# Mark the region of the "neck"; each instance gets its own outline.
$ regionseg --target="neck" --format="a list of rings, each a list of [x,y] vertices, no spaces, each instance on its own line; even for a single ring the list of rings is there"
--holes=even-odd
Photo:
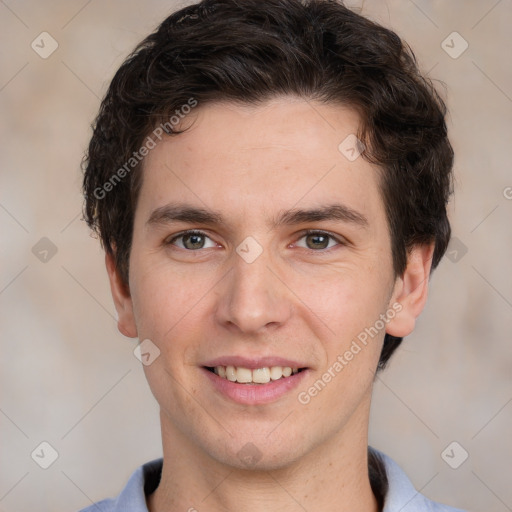
[[[149,512],[191,511],[220,512],[242,510],[249,512],[302,512],[306,510],[321,510],[325,512],[378,512],[379,508],[371,488],[368,473],[368,463],[367,418],[362,418],[353,425],[356,437],[341,433],[333,437],[328,443],[318,446],[291,465],[267,470],[248,470],[226,465],[210,457],[185,435],[173,427],[162,414],[162,429],[164,460],[160,485],[148,499]]]

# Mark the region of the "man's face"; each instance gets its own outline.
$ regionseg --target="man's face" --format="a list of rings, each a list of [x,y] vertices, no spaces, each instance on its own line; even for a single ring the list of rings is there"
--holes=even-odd
[[[130,258],[130,312],[120,318],[124,331],[136,333],[141,341],[148,339],[158,347],[161,355],[143,369],[160,407],[164,431],[203,456],[236,466],[270,468],[283,466],[300,457],[366,435],[372,382],[382,346],[384,329],[352,350],[353,358],[344,357],[362,330],[381,324],[376,321],[393,306],[394,282],[390,238],[376,168],[350,150],[339,144],[358,130],[358,116],[346,107],[286,97],[256,107],[221,104],[200,105],[186,120],[189,130],[161,142],[147,157],[134,223],[133,243]],[[277,378],[267,383],[232,383],[236,375],[237,380]],[[290,376],[276,367],[299,368]],[[217,368],[218,376],[211,367],[242,367],[238,370]]]

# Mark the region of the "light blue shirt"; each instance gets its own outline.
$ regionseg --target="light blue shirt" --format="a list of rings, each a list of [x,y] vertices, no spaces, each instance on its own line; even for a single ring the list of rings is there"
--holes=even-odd
[[[380,456],[384,464],[388,482],[388,491],[385,497],[383,512],[465,512],[461,510],[431,501],[417,491],[401,468],[388,456],[370,447],[375,452]],[[125,487],[117,498],[104,500],[84,509],[79,512],[148,512],[144,488],[149,479],[159,479],[162,466],[162,459],[157,459],[140,467],[133,473]],[[156,489],[156,482],[152,487]]]

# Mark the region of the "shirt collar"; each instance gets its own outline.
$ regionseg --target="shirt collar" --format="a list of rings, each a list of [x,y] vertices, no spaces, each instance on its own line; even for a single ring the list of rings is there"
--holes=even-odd
[[[382,512],[415,512],[419,511],[462,512],[456,509],[435,503],[429,500],[415,489],[412,483],[402,470],[390,457],[379,451],[370,447],[370,449],[380,457],[384,465],[388,481],[388,489],[384,501],[384,507]],[[146,495],[152,492],[158,486],[161,474],[163,459],[156,459],[140,467],[133,473],[124,489],[115,500],[112,508],[105,509],[114,512],[148,512],[146,501]]]

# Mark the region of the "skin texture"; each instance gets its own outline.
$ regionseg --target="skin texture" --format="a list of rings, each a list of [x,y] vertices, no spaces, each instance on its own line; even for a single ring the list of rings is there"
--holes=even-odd
[[[417,246],[410,252],[406,273],[395,279],[392,266],[390,238],[376,168],[360,157],[351,163],[337,148],[349,134],[358,133],[358,115],[348,107],[280,96],[258,106],[217,103],[197,107],[184,121],[185,132],[162,141],[145,159],[143,181],[135,216],[128,288],[122,284],[111,257],[105,258],[119,320],[119,330],[126,336],[150,339],[162,353],[144,372],[160,408],[164,457],[162,483],[148,501],[150,511],[201,510],[289,511],[316,510],[377,511],[377,504],[370,488],[367,467],[367,437],[372,386],[385,331],[396,336],[409,335],[426,301],[433,246]],[[207,360],[225,355],[278,356],[301,361],[309,370],[298,387],[268,405],[243,405],[226,398],[213,388],[201,367]],[[402,309],[306,406],[297,401],[298,393],[308,389],[348,349],[357,335],[398,302]],[[367,225],[332,219],[294,224],[272,224],[284,210],[317,208],[337,203],[347,206],[366,218]],[[153,211],[171,202],[214,211],[222,215],[222,223],[148,222]],[[187,228],[205,232],[205,248],[193,250],[183,247],[184,239],[172,239]],[[249,264],[235,250],[248,235],[256,239],[264,252]],[[309,248],[304,229],[324,230],[334,235],[327,248]],[[258,456],[249,467],[237,454],[245,446],[256,446]]]

